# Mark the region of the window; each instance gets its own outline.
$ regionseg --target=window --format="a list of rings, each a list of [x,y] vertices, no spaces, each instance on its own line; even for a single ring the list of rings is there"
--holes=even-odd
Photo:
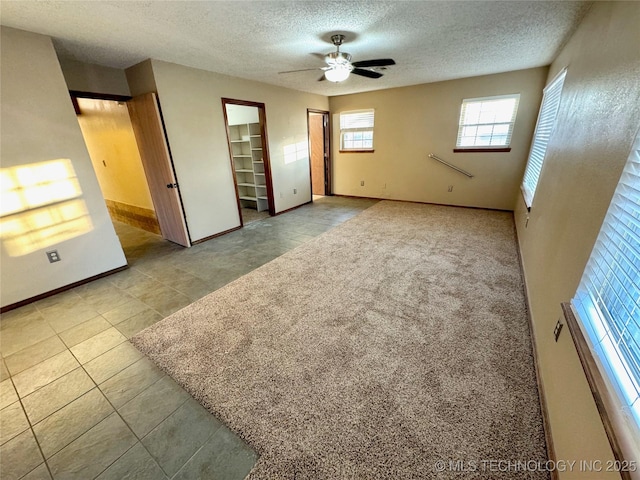
[[[516,116],[520,94],[480,98],[464,99],[462,104],[456,146],[460,149],[489,149],[505,147],[509,147]]]
[[[611,386],[617,405],[626,418],[626,423],[638,433],[640,426],[640,139],[639,135],[617,187],[572,304],[594,357],[600,365],[601,374]]]
[[[340,114],[340,124],[341,138],[340,149],[343,151],[373,151],[374,109],[344,112]]]
[[[560,102],[563,85],[566,74],[566,69],[563,69],[556,77],[544,90],[543,98],[530,151],[522,185],[522,189],[526,205],[530,208],[532,204],[542,168],[548,144],[555,125]]]

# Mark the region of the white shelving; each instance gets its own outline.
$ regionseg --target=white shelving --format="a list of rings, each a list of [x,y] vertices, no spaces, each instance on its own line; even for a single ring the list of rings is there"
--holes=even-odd
[[[259,211],[268,210],[268,203],[266,187],[266,179],[263,160],[260,127],[259,123],[229,125],[230,141],[240,201],[243,207],[254,208]]]

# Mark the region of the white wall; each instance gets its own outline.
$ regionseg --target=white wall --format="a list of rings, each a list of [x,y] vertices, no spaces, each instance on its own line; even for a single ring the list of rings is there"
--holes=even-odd
[[[1,27],[2,54],[0,59],[2,88],[0,94],[2,128],[0,134],[2,148],[0,157],[3,169],[63,158],[69,158],[77,176],[92,227],[88,233],[57,243],[53,243],[32,253],[11,257],[3,243],[1,255],[1,305],[6,306],[107,271],[126,265],[126,260],[106,209],[68,92],[67,87],[50,38],[27,32]],[[48,261],[44,250],[57,249],[62,260],[51,265]]]
[[[523,173],[541,99],[547,67],[512,72],[334,97],[330,99],[332,122],[333,192],[337,194],[511,210]],[[511,143],[511,152],[452,153],[456,143],[461,103],[463,99],[501,95],[520,93],[520,100]],[[374,144],[375,153],[340,153],[339,112],[366,109],[375,109]],[[431,153],[473,174],[474,178],[470,179],[427,157]],[[447,192],[451,184],[454,191]]]
[[[328,98],[156,60],[151,60],[153,74],[191,237],[195,241],[231,229],[240,225],[221,101],[222,97],[265,103],[268,142],[271,164],[276,213],[311,201],[309,164],[307,144],[307,108],[328,110]],[[286,146],[304,142],[304,157],[294,162],[285,163],[284,152]],[[148,75],[146,64],[134,67],[140,71],[127,71],[127,77],[135,77],[136,84],[151,86],[149,79],[142,81],[139,77]],[[132,94],[143,93],[140,88],[131,87]]]
[[[640,2],[596,2],[575,33],[550,67],[549,81],[563,68],[568,67],[555,130],[550,141],[530,215],[528,215],[522,197],[518,196],[515,206],[515,216],[526,279],[541,371],[557,458],[568,460],[612,460],[613,456],[598,413],[569,332],[563,330],[556,344],[552,333],[557,320],[561,317],[560,303],[569,301],[573,297],[640,125]],[[617,473],[582,471],[560,473],[560,479],[597,479],[620,478]]]
[[[148,185],[130,118],[127,105],[123,102],[85,98],[79,98],[78,103],[81,113],[77,118],[98,180],[105,199],[143,208],[155,210]]]

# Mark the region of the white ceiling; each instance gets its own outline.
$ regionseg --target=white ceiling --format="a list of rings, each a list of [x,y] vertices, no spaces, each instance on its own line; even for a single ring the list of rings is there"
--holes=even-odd
[[[2,0],[0,24],[52,36],[59,56],[124,69],[149,57],[207,70],[329,96],[475,76],[548,65],[589,8],[590,2],[572,1],[339,1],[19,1]],[[386,70],[384,77],[376,80],[351,75],[348,80],[339,84],[317,81],[322,71],[277,74],[281,71],[324,66],[324,61],[317,54],[325,54],[335,49],[329,41],[330,34],[345,33],[347,39],[341,50],[352,54],[353,61],[391,57],[398,63]]]

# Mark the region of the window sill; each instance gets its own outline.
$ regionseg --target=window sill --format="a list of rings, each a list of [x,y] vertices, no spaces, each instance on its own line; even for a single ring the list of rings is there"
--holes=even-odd
[[[453,151],[455,153],[479,153],[484,152],[488,153],[503,152],[510,152],[512,148],[508,147],[502,147],[500,148],[454,148]]]
[[[638,445],[634,439],[636,434],[628,419],[620,409],[616,394],[610,388],[607,381],[603,376],[597,362],[585,337],[570,303],[562,303],[562,308],[565,320],[571,335],[593,397],[615,458],[624,465],[626,459],[627,465],[638,458]],[[623,480],[631,480],[638,477],[632,475],[630,471],[618,471]]]
[[[373,149],[369,150],[363,149],[365,150],[339,150],[339,153],[374,153],[374,151]]]

